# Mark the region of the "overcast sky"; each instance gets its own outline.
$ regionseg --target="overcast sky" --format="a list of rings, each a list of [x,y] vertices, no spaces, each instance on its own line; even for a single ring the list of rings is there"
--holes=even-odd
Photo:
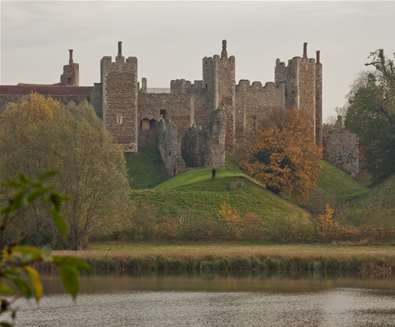
[[[334,116],[334,107],[343,105],[350,85],[362,69],[370,52],[378,48],[384,48],[388,54],[395,52],[395,2],[188,2],[103,2],[95,1],[7,2],[1,1],[1,55],[0,84],[33,83],[54,83],[58,81],[63,65],[67,63],[67,48],[75,48],[74,60],[80,64],[80,85],[91,85],[99,80],[99,60],[104,55],[116,55],[117,40],[123,40],[124,56],[137,56],[139,61],[139,77],[148,77],[148,87],[169,87],[170,79],[181,78],[193,80],[202,78],[201,57],[219,53],[222,39],[228,39],[228,53],[236,56],[236,79],[258,80],[264,82],[273,80],[275,59],[279,57],[282,61],[301,54],[303,41],[309,42],[309,55],[314,57],[315,50],[320,49],[324,72],[324,117]]]

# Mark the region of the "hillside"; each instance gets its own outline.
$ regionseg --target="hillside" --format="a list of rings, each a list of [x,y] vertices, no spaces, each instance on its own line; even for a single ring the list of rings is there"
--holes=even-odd
[[[313,213],[321,212],[327,203],[333,206],[341,206],[346,202],[360,197],[365,195],[369,192],[368,188],[361,185],[347,173],[325,161],[321,161],[320,166],[320,176],[315,190],[308,201],[299,203],[302,206]]]
[[[147,146],[138,153],[125,153],[125,157],[127,164],[128,174],[134,189],[135,188],[150,188],[155,186],[169,178],[167,174],[163,165],[161,157],[159,152],[155,146]]]
[[[213,182],[211,175],[211,169],[207,168],[202,168],[198,169],[192,169],[176,176],[162,183],[154,189],[162,191],[167,190],[171,190],[183,188],[186,191],[190,185],[199,183],[200,186],[202,182]],[[251,182],[256,184],[262,186],[261,184],[248,176],[239,170],[235,169],[219,169],[216,174],[216,180],[231,177],[238,177],[250,180]],[[212,187],[214,183],[210,183],[207,185],[207,189],[212,191],[211,187]],[[206,190],[204,188],[200,190]]]
[[[395,174],[382,183],[372,188],[370,192],[359,198],[346,209],[342,215],[341,220],[342,222],[358,226],[369,226],[373,225],[376,227],[388,227],[395,228]]]
[[[221,204],[226,202],[243,216],[247,213],[255,213],[263,220],[267,229],[280,234],[291,229],[296,233],[303,233],[311,230],[312,226],[309,213],[296,205],[283,199],[264,189],[259,183],[254,181],[239,171],[224,169],[219,170],[215,179],[211,179],[211,169],[197,169],[186,172],[168,180],[150,190],[135,190],[132,195],[139,208],[139,212],[145,211],[146,216],[151,215],[146,219],[159,220],[164,218],[184,221],[195,228],[194,235],[198,240],[206,231],[207,224],[218,216],[218,210]]]

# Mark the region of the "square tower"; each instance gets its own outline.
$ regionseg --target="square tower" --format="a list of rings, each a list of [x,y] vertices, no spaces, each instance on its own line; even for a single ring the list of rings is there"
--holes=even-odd
[[[308,58],[307,51],[307,43],[305,42],[303,46],[303,57],[298,56],[289,60],[287,65],[278,59],[276,60],[275,75],[275,83],[284,83],[286,92],[286,108],[298,109],[306,111],[311,119],[312,133],[317,145],[322,146],[322,65],[320,61],[320,50],[316,54],[316,59],[312,58]]]
[[[225,113],[226,135],[226,148],[230,150],[235,143],[235,131],[236,127],[235,118],[235,57],[233,56],[228,57],[226,40],[222,40],[222,47],[221,56],[217,55],[203,58],[203,79],[207,88],[208,106],[209,112],[213,112],[219,108],[223,109]]]
[[[118,54],[113,62],[110,56],[102,57],[101,62],[102,103],[103,109],[103,119],[105,127],[115,137],[115,142],[123,146],[125,152],[137,152],[138,146],[138,128],[137,119],[138,93],[137,70],[137,57],[128,57],[125,61],[125,57],[122,54],[122,42],[118,41]]]

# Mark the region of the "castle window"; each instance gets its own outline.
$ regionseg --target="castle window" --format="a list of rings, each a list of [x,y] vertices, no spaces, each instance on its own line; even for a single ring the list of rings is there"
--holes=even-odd
[[[118,113],[116,115],[116,122],[118,125],[122,125],[123,123],[123,115]]]
[[[149,119],[149,123],[150,129],[153,129],[157,127],[157,121],[155,119],[151,119],[150,121]]]
[[[150,128],[150,120],[146,118],[145,118],[141,120],[141,124],[140,126],[143,131],[151,129]]]

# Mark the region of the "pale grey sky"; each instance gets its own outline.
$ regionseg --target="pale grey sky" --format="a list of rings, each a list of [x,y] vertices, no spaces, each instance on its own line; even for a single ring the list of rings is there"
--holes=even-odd
[[[324,72],[324,117],[334,115],[334,107],[343,105],[350,85],[362,69],[370,52],[378,48],[384,48],[388,54],[395,52],[395,2],[188,2],[149,2],[73,1],[29,2],[1,1],[1,51],[0,84],[33,83],[54,83],[58,81],[63,65],[67,63],[67,48],[75,48],[74,60],[80,64],[80,85],[91,85],[99,80],[99,60],[104,55],[116,55],[116,46],[118,39],[124,42],[124,55],[139,57],[139,77],[148,77],[148,87],[169,87],[169,81],[176,78],[201,79],[201,57],[219,53],[222,39],[228,39],[228,53],[236,55],[236,78],[264,81],[273,81],[275,58],[286,60],[302,53],[303,41],[309,42],[309,55],[313,57],[316,49],[320,49]]]

